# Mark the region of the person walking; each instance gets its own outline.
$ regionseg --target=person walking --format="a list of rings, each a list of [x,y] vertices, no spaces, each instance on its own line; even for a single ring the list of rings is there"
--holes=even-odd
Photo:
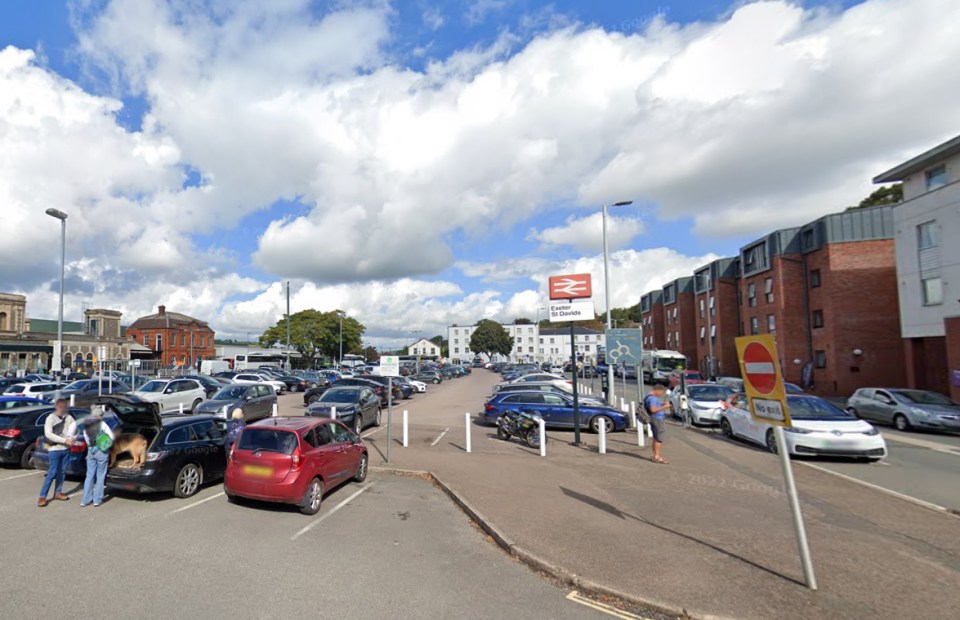
[[[47,498],[51,485],[55,486],[53,499],[64,501],[69,500],[69,496],[62,492],[65,476],[65,470],[66,460],[69,455],[69,449],[74,443],[73,437],[76,433],[76,422],[69,412],[69,401],[62,398],[56,402],[55,411],[47,416],[44,426],[44,436],[47,442],[49,466],[39,495],[38,507],[45,507],[49,502]]]
[[[84,507],[92,503],[96,507],[102,504],[104,497],[105,476],[108,468],[109,455],[114,439],[114,435],[111,428],[99,415],[92,414],[83,420],[83,436],[87,444],[86,467],[86,474],[83,491],[83,495],[80,506]]]
[[[231,417],[232,418],[228,424],[227,433],[227,450],[229,451],[236,442],[245,426],[244,415],[242,409],[238,407],[233,410]]]
[[[644,405],[650,416],[653,435],[653,450],[652,460],[657,463],[664,464],[668,464],[667,460],[662,457],[662,447],[664,439],[665,425],[665,420],[667,412],[672,408],[672,403],[664,399],[666,390],[662,384],[655,384],[651,389],[650,393],[644,398]]]

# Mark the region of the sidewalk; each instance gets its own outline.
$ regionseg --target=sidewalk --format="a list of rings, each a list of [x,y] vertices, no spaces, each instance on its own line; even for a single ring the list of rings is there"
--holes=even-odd
[[[515,442],[497,441],[493,429],[473,426],[471,455],[464,452],[464,411],[477,411],[497,376],[477,371],[412,413],[410,448],[399,447],[399,422],[394,428],[393,467],[433,472],[520,547],[567,571],[641,599],[688,610],[691,614],[741,618],[960,618],[960,520],[851,484],[806,467],[794,467],[820,589],[814,593],[804,587],[778,461],[774,455],[712,435],[671,426],[664,453],[671,465],[658,465],[649,461],[649,439],[645,450],[636,447],[636,434],[615,433],[608,437],[608,455],[596,453],[597,436],[584,433],[585,447],[571,447],[572,432],[549,432],[547,459]],[[374,465],[382,464],[377,452],[385,452],[385,433],[368,438]]]

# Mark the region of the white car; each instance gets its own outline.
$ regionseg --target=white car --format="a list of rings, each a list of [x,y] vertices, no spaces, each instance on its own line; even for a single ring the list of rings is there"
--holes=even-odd
[[[282,382],[263,375],[252,373],[241,373],[234,376],[231,380],[235,383],[244,384],[266,384],[271,386],[279,394],[286,390],[286,385]]]
[[[567,379],[561,375],[546,373],[532,373],[521,376],[509,382],[511,384],[536,383],[551,383],[561,387],[572,386],[572,380]]]
[[[53,382],[24,382],[10,385],[3,393],[4,396],[20,396],[48,400],[52,393],[63,386]]]
[[[715,384],[695,384],[687,386],[687,404],[691,422],[695,425],[719,425],[721,414],[725,407],[726,400],[734,394],[733,390],[726,386]],[[672,414],[682,417],[681,392],[677,390],[672,393],[671,399],[673,404]]]
[[[784,429],[788,453],[797,456],[834,456],[863,458],[876,462],[888,455],[885,440],[874,426],[853,416],[818,397],[810,395],[791,394],[786,397],[793,427]],[[720,422],[722,433],[729,438],[741,438],[764,446],[775,454],[778,450],[772,425],[754,420],[750,413],[745,395],[737,394],[727,400],[727,408],[721,413]]]
[[[427,391],[427,387],[426,383],[408,378],[406,378],[406,382],[414,388],[416,392],[420,393],[424,393]]]
[[[198,381],[191,379],[155,379],[148,382],[132,393],[142,399],[159,404],[160,413],[179,412],[181,404],[185,412],[192,413],[206,398],[206,390]]]

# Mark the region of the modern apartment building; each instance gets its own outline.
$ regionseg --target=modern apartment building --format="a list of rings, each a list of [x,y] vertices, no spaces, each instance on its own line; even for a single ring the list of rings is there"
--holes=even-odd
[[[893,208],[900,324],[903,339],[906,383],[909,387],[937,390],[960,400],[960,246],[957,242],[960,238],[960,135],[923,153],[875,177],[874,183],[903,182],[903,201]]]
[[[643,332],[642,344],[645,350],[666,349],[663,298],[663,290],[654,290],[643,295],[640,300],[641,314],[641,325]]]
[[[714,376],[740,375],[735,340],[740,328],[739,287],[740,257],[718,259],[694,271],[695,332],[697,355],[690,361],[692,366]],[[711,347],[713,363],[711,367]]]
[[[665,333],[665,349],[679,352],[687,357],[690,368],[697,368],[696,320],[695,315],[694,292],[693,277],[681,277],[664,286],[662,290],[664,318],[663,329]]]

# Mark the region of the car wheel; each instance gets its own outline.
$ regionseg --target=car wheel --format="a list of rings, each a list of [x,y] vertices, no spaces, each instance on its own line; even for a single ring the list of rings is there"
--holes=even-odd
[[[183,466],[179,472],[176,478],[174,490],[174,495],[179,498],[186,498],[195,494],[199,489],[202,483],[202,472],[198,466],[191,463]]]
[[[316,477],[311,482],[305,494],[303,505],[300,508],[300,512],[305,515],[315,515],[320,509],[322,499],[323,489],[321,481]]]
[[[320,399],[319,395],[315,394],[311,395],[307,398],[307,404],[310,405],[315,403]]]
[[[904,432],[911,430],[911,425],[909,421],[905,415],[899,413],[894,416],[893,423],[896,430]]]
[[[374,426],[378,427],[381,426],[382,420],[382,410],[379,406],[378,408],[374,419]]]
[[[360,458],[358,465],[357,472],[354,478],[354,481],[360,483],[364,482],[367,476],[368,468],[368,457],[367,453],[363,453]]]
[[[434,379],[432,382],[435,384],[439,384],[440,383],[440,379]]]
[[[733,439],[734,435],[731,426],[729,422],[726,418],[721,418],[720,424],[721,432],[723,436],[729,439]]]
[[[766,435],[766,446],[769,452],[774,454],[778,454],[778,447],[776,441],[775,434],[773,429],[769,429]]]
[[[299,387],[295,384],[289,388],[290,393],[294,393],[298,392]]]
[[[613,432],[614,426],[613,420],[603,414],[590,419],[590,428],[593,433],[599,434],[600,424],[604,424],[606,433]]]
[[[202,403],[202,399],[197,398],[192,404],[190,410],[191,414],[195,413],[198,406]]]
[[[353,429],[355,434],[359,435],[363,429],[363,423],[361,414],[358,411],[354,418]]]
[[[20,460],[20,464],[23,469],[34,469],[35,466],[33,462],[33,458],[36,446],[34,442],[31,442],[24,450]]]

